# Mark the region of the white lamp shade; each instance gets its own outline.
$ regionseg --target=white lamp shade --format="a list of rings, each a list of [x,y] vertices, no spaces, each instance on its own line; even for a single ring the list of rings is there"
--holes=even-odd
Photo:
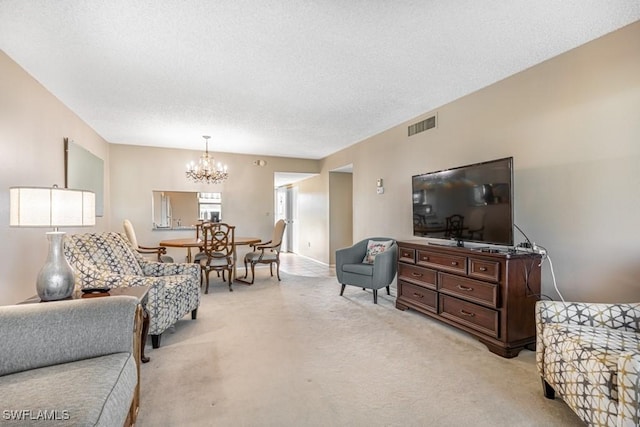
[[[72,227],[91,226],[95,225],[95,194],[89,191],[54,188],[14,187],[10,189],[10,226],[23,227]]]

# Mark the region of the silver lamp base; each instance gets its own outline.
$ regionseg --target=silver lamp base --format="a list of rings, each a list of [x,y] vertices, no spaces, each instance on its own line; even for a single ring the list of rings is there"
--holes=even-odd
[[[65,232],[54,231],[46,233],[49,243],[49,251],[47,259],[40,271],[37,278],[36,285],[37,293],[42,301],[51,301],[65,299],[71,297],[74,290],[75,282],[74,272],[64,256],[63,249],[63,245]]]

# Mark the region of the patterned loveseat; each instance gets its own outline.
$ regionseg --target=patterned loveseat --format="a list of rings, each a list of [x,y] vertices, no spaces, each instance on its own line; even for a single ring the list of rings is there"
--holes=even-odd
[[[545,397],[553,399],[556,392],[574,412],[589,426],[640,426],[640,303],[628,304],[609,304],[565,303],[554,301],[538,301],[536,308],[537,340],[536,353],[538,371],[542,378]]]
[[[149,334],[152,338],[153,348],[159,348],[161,334],[178,320],[190,312],[195,320],[200,301],[200,267],[194,264],[180,264],[155,262],[147,260],[137,253],[123,234],[112,232],[67,235],[65,239],[65,256],[75,271],[77,287],[83,288],[137,286],[145,285],[150,287],[145,306],[150,315]]]

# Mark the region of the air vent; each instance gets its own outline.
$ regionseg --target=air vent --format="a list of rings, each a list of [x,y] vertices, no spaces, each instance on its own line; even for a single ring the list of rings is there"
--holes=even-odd
[[[434,115],[424,120],[414,124],[408,126],[408,137],[425,131],[436,127],[436,116]]]

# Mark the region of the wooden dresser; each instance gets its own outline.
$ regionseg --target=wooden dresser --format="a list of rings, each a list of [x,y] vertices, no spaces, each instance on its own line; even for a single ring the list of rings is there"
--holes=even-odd
[[[493,352],[507,358],[515,357],[525,347],[533,349],[535,345],[535,304],[540,294],[540,256],[536,254],[499,252],[487,249],[474,249],[436,245],[421,241],[399,241],[397,293],[396,308],[403,310],[410,308],[472,334]]]

